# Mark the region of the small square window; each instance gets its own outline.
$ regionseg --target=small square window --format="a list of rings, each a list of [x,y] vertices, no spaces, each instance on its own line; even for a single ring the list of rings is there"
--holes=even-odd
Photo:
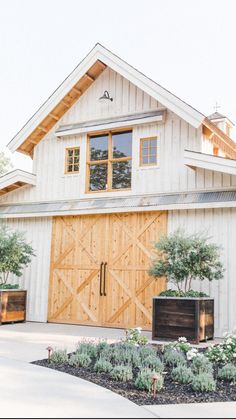
[[[78,148],[72,148],[66,149],[66,154],[65,169],[65,173],[69,174],[74,173],[79,173],[80,154],[80,148],[76,147]]]
[[[157,137],[153,138],[149,138],[141,139],[140,150],[140,165],[143,166],[153,166],[157,165],[158,156],[158,152]]]

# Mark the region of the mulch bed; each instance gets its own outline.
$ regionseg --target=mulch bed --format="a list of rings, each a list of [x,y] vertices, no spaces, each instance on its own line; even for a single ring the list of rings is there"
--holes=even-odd
[[[236,401],[236,385],[222,382],[218,382],[216,392],[200,394],[197,394],[193,392],[190,385],[182,385],[174,383],[171,378],[171,369],[167,368],[165,370],[166,372],[164,389],[158,394],[156,399],[153,398],[154,395],[139,391],[135,388],[133,383],[121,383],[111,380],[108,374],[98,374],[94,372],[92,368],[77,368],[66,365],[59,366],[49,363],[48,360],[42,360],[32,363],[39,366],[48,368],[72,375],[96,384],[108,389],[120,395],[141,406],[146,405],[180,404],[185,403],[200,403],[223,402],[229,402]]]

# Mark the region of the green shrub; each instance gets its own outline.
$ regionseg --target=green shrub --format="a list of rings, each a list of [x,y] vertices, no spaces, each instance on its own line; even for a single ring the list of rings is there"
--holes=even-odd
[[[133,366],[133,368],[139,368],[142,364],[142,362],[140,354],[141,353],[147,349],[146,347],[142,347],[139,351],[139,348],[129,343],[125,342],[115,346],[113,352],[112,356],[112,360],[114,363],[119,365],[122,364],[130,366]],[[149,354],[149,349],[148,352]]]
[[[168,290],[161,293],[160,296],[163,297],[168,297],[187,298],[207,298],[210,296],[205,293],[192,290],[185,292],[181,290],[176,290],[168,289]]]
[[[131,365],[132,363],[132,356],[133,352],[130,350],[123,349],[123,348],[118,346],[118,347],[115,348],[112,355],[112,359],[114,363],[114,364],[119,365],[121,364],[126,365]]]
[[[213,376],[210,374],[202,373],[194,377],[192,383],[192,388],[194,392],[204,393],[205,392],[212,392],[216,390],[216,383]]]
[[[195,374],[200,374],[204,373],[209,374],[213,374],[213,366],[209,359],[204,356],[205,355],[200,354],[193,359],[192,364],[192,370],[194,373]]]
[[[104,342],[103,342],[98,345],[97,346],[97,354],[96,358],[99,359],[103,359],[108,361],[111,362],[113,358],[114,350],[115,352],[115,347],[112,346]]]
[[[218,379],[224,381],[236,383],[236,367],[232,364],[227,364],[220,370],[219,371],[218,375]]]
[[[149,355],[148,357],[143,360],[142,365],[142,366],[151,370],[159,373],[163,373],[164,369],[164,365],[158,357],[156,356]]]
[[[20,288],[19,284],[0,284],[0,289],[3,290],[15,290]]]
[[[113,367],[111,363],[110,362],[103,359],[99,359],[95,364],[94,369],[96,373],[110,373],[112,371]]]
[[[173,381],[182,384],[188,384],[192,382],[194,377],[194,375],[191,369],[183,365],[179,365],[179,366],[175,368],[172,372],[172,377]]]
[[[101,341],[96,347],[96,351],[98,355],[99,355],[104,352],[110,351],[111,349],[111,345],[110,345],[105,341]]]
[[[185,354],[187,354],[191,349],[191,345],[187,340],[185,337],[181,337],[177,340],[179,341],[176,341],[167,345],[165,348],[165,352],[169,350],[173,350],[174,349]]]
[[[151,392],[153,387],[153,378],[154,372],[149,369],[142,369],[144,370],[140,370],[140,371],[135,382],[135,386],[137,389],[142,391]],[[157,382],[157,386],[156,388],[157,392],[161,391],[163,387],[164,384],[164,380],[162,376],[160,374],[160,377],[158,381]]]
[[[84,354],[88,355],[88,357],[92,359],[96,359],[97,357],[97,345],[96,345],[93,343],[92,343],[83,342],[78,345],[76,352],[80,354]]]
[[[144,346],[148,344],[148,339],[147,337],[142,335],[142,329],[140,328],[132,328],[134,329],[130,329],[126,330],[126,342],[131,344],[133,345]]]
[[[137,351],[138,349],[138,347],[135,347],[133,344],[126,341],[124,342],[119,343],[114,347],[121,349],[119,350],[130,351]]]
[[[236,335],[234,334],[230,334],[225,337],[223,342],[217,345],[212,346],[207,349],[206,355],[211,362],[216,363],[221,363],[226,364],[232,362],[236,355]]]
[[[54,364],[60,365],[64,364],[68,362],[68,359],[67,350],[55,350],[51,355],[50,362]]]
[[[112,362],[116,365],[125,365],[132,366],[136,368],[140,367],[141,363],[141,357],[140,357],[138,348],[132,345],[128,344],[128,345],[125,343],[117,345],[113,348],[113,350],[111,358]]]
[[[132,368],[127,366],[116,366],[111,372],[111,376],[113,380],[123,382],[127,382],[133,380],[133,375]]]
[[[142,361],[138,351],[136,351],[132,353],[132,364],[133,368],[140,368],[142,364]]]
[[[169,350],[167,351],[166,351],[163,358],[166,365],[172,367],[176,367],[180,365],[186,365],[186,363],[187,363],[184,355],[180,352],[176,350]]]
[[[143,347],[139,349],[139,355],[142,361],[146,359],[147,357],[152,356],[156,356],[156,352],[152,347],[148,346],[147,347]]]
[[[69,361],[69,365],[74,367],[78,367],[87,368],[91,365],[92,361],[90,357],[85,353],[79,353],[77,352],[70,357]]]

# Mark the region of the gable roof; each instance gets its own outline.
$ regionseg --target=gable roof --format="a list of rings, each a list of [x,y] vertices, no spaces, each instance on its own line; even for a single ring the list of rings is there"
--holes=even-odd
[[[22,187],[27,185],[34,186],[36,185],[36,175],[33,174],[22,170],[16,169],[0,177],[0,196],[4,195],[8,193],[16,190]]]
[[[216,112],[212,113],[212,114],[208,116],[208,118],[210,121],[225,120],[229,121],[232,126],[235,126],[235,124],[226,116],[218,112]]]
[[[215,112],[210,115],[208,117],[209,121],[210,120],[225,119],[226,117],[226,116],[218,112]]]
[[[99,44],[96,45],[80,64],[74,70],[18,133],[7,146],[12,152],[17,151],[32,156],[34,148],[45,136],[61,118],[76,102],[94,82],[107,67],[108,67],[120,74],[159,102],[194,127],[198,128],[203,124],[208,121],[203,114],[198,111],[140,72],[107,49]],[[235,143],[230,139],[229,149]],[[235,159],[236,157],[236,144],[235,146]]]

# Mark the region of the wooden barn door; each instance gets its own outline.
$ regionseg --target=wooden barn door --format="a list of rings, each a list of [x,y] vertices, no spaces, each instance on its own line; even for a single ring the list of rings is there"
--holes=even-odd
[[[100,295],[100,273],[101,261],[105,259],[106,237],[107,219],[106,215],[96,215],[92,216],[58,217],[54,219],[53,226],[53,230],[51,260],[51,277],[49,301],[49,322],[78,324],[101,325],[103,320],[102,315],[103,315]]]
[[[138,326],[150,331],[152,324],[152,297],[166,288],[165,280],[155,280],[148,275],[151,257],[155,255],[153,244],[167,231],[167,214],[163,212],[151,212],[147,213],[133,213],[66,217],[58,217],[54,219],[52,245],[50,293],[49,300],[49,321],[61,323],[81,324],[125,328]]]
[[[166,285],[165,279],[156,280],[148,275],[148,271],[150,267],[151,259],[155,255],[154,244],[162,235],[166,234],[167,222],[167,214],[163,212],[148,213],[114,214],[109,216],[109,235],[112,239],[109,243],[108,259],[106,279],[106,301],[104,305],[104,325],[111,327],[141,327],[147,330],[152,329],[152,298],[165,289]]]

